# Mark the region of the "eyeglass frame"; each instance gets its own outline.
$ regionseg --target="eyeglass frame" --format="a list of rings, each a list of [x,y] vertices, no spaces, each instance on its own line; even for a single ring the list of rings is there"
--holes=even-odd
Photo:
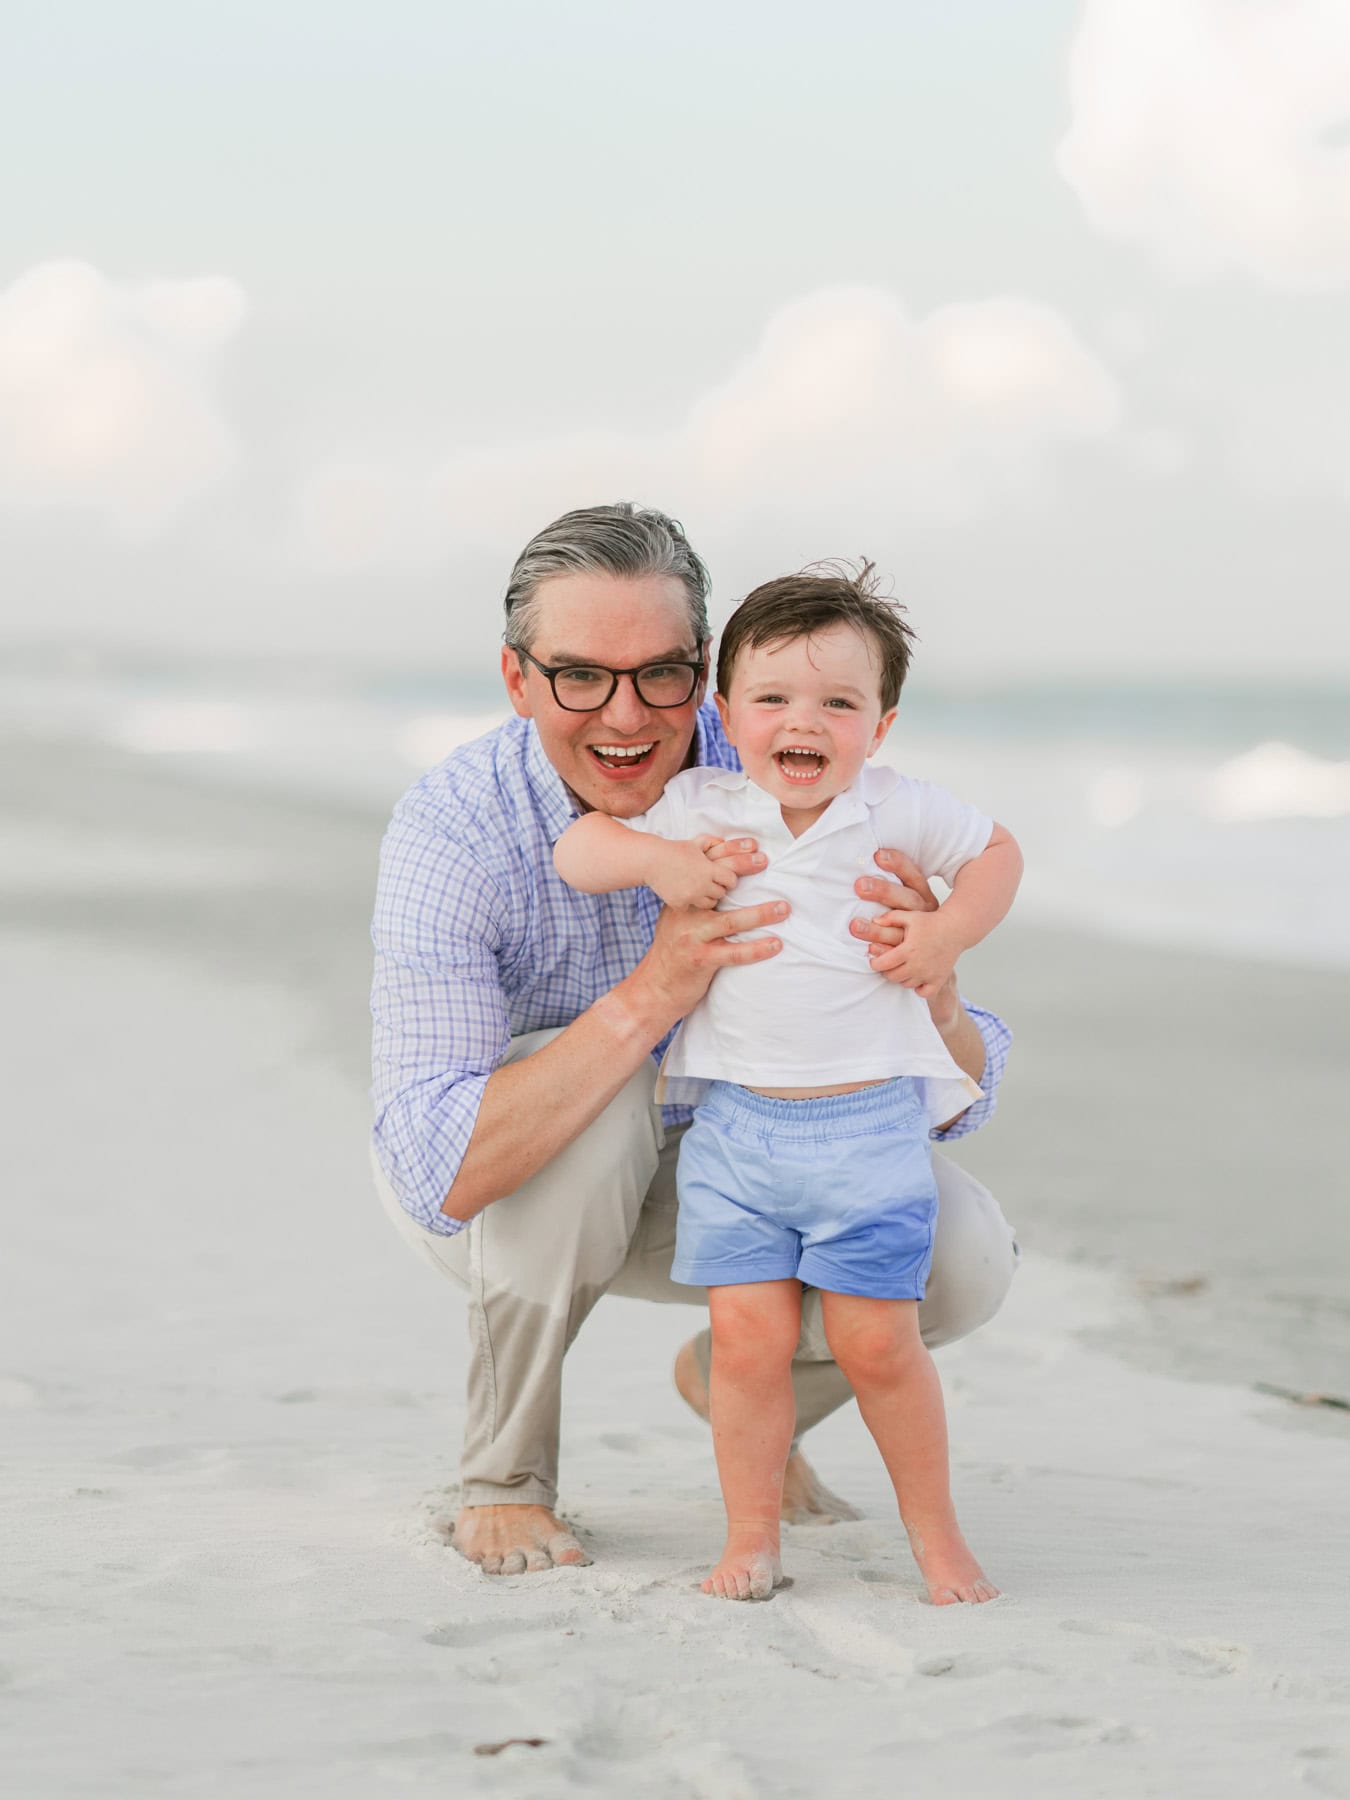
[[[697,690],[699,677],[707,672],[706,655],[695,662],[680,658],[657,659],[629,668],[616,669],[605,665],[585,663],[574,663],[549,667],[527,650],[513,646],[516,656],[531,663],[548,680],[555,703],[561,710],[579,714],[602,710],[612,699],[621,677],[626,676],[633,682],[634,690],[641,704],[654,710],[671,710],[688,704]],[[583,668],[598,670],[611,676],[613,684],[605,696],[593,706],[585,708],[569,707],[558,698],[555,678],[570,671]],[[659,667],[667,668],[684,667],[694,673],[689,692],[680,702],[654,703],[646,699],[638,685],[638,677],[644,670]]]

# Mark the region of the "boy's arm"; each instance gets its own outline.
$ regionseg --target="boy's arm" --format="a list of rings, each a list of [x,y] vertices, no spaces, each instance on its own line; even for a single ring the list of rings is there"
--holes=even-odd
[[[872,969],[913,990],[926,1001],[937,995],[951,976],[960,954],[982,940],[1006,916],[1017,890],[1024,864],[1019,846],[1005,828],[995,822],[988,844],[956,873],[949,898],[935,912],[907,914],[901,927],[901,942],[890,950],[874,946],[869,953]]]
[[[588,893],[604,893],[637,886],[649,886],[668,905],[711,909],[735,884],[738,876],[729,859],[755,850],[754,839],[723,840],[714,836],[668,840],[594,811],[573,822],[556,842],[553,861],[558,874],[573,887]]]

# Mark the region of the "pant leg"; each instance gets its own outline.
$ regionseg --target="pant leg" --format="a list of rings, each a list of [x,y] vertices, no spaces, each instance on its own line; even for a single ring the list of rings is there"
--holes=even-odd
[[[931,1350],[967,1336],[993,1317],[1007,1295],[1019,1255],[1013,1233],[992,1194],[967,1171],[935,1151],[933,1161],[939,1201],[931,1270],[918,1314],[922,1339]],[[702,1298],[703,1290],[682,1288],[668,1279],[675,1235],[674,1162],[664,1154],[630,1259],[612,1285],[612,1291],[650,1299]],[[791,1369],[797,1404],[797,1438],[852,1397],[851,1388],[831,1358],[824,1332],[819,1291],[808,1289],[803,1296],[802,1333]],[[705,1328],[695,1340],[696,1355],[705,1383],[711,1374],[711,1332]],[[668,1184],[671,1204],[657,1211],[651,1203]]]
[[[655,1066],[647,1061],[597,1119],[536,1176],[485,1209],[462,1231],[448,1238],[427,1232],[405,1214],[377,1166],[376,1185],[396,1227],[417,1253],[466,1289],[471,1348],[462,1472],[463,1504],[556,1503],[563,1357],[585,1318],[625,1261],[658,1160],[662,1138],[659,1110],[653,1105]],[[544,1031],[513,1039],[506,1062],[531,1054],[557,1033]]]

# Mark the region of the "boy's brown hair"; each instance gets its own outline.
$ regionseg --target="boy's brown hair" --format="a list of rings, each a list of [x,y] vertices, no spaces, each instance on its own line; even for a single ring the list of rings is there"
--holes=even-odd
[[[850,625],[871,642],[881,663],[879,685],[883,713],[895,707],[908,670],[915,632],[901,617],[904,607],[879,592],[873,563],[862,559],[856,571],[848,562],[820,562],[792,575],[777,578],[753,590],[736,608],[721,635],[717,667],[717,690],[727,697],[735,665],[744,649],[811,636],[838,623]]]

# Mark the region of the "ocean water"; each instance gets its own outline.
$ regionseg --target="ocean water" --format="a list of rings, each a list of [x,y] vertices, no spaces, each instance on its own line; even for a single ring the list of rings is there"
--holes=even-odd
[[[1017,910],[1023,917],[1111,936],[1287,963],[1350,966],[1350,690],[1208,689],[1173,686],[1010,689],[984,694],[908,694],[881,757],[948,786],[1002,820],[1022,841],[1028,867]],[[376,679],[318,666],[199,667],[32,658],[0,667],[0,719],[6,732],[106,744],[207,781],[272,785],[385,812],[416,775],[506,716],[499,687],[448,673],[383,671]]]

